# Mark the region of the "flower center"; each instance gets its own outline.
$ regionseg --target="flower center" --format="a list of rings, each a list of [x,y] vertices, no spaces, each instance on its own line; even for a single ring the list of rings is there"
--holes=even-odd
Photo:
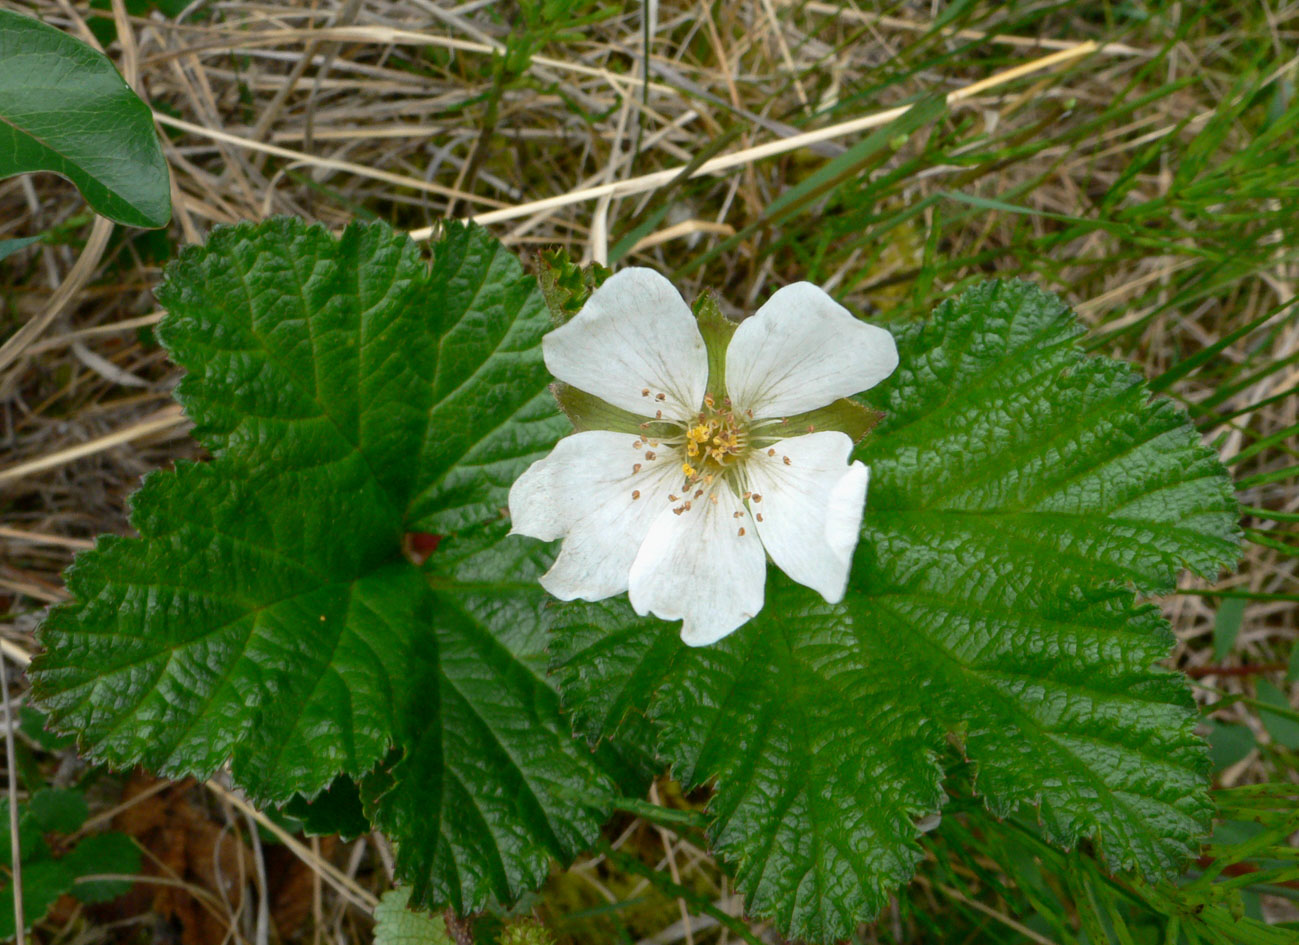
[[[734,411],[727,397],[719,407],[711,394],[705,396],[703,408],[686,428],[683,445],[685,455],[681,470],[689,482],[706,479],[709,483],[714,476],[725,472],[729,467],[743,458],[750,445],[748,426]]]
[[[745,467],[747,458],[759,449],[772,459],[778,455],[772,444],[782,437],[786,420],[754,420],[751,411],[738,412],[727,396],[719,403],[708,393],[701,408],[694,416],[677,420],[658,416],[655,421],[640,423],[642,432],[632,445],[636,451],[644,450],[644,460],[652,462],[659,458],[660,446],[665,454],[662,458],[672,462],[681,461],[682,484],[666,497],[677,515],[690,512],[697,501],[719,502],[715,487],[728,487],[747,504],[761,502],[761,496],[750,491]],[[633,474],[641,473],[642,462],[635,462],[632,469]],[[640,490],[632,490],[632,500],[641,499]],[[788,456],[780,456],[785,465],[792,465]],[[754,513],[758,522],[763,520],[761,513]]]

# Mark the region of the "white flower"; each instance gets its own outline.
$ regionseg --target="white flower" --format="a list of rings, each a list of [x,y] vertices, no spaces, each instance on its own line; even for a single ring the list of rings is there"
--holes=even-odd
[[[752,316],[738,325],[725,349],[724,388],[709,376],[709,353],[695,317],[671,283],[653,270],[632,267],[615,274],[594,292],[578,315],[543,338],[544,363],[556,378],[636,417],[621,430],[591,429],[569,435],[516,481],[508,497],[514,532],[545,540],[564,539],[560,554],[540,582],[556,598],[598,600],[627,591],[635,612],[683,622],[682,638],[688,645],[707,645],[731,633],[763,608],[767,555],[791,578],[817,591],[831,604],[842,599],[861,523],[869,469],[849,459],[854,440],[843,431],[794,429],[789,418],[830,404],[883,381],[897,366],[897,351],[889,332],[859,321],[818,287],[802,282],[781,288]]]

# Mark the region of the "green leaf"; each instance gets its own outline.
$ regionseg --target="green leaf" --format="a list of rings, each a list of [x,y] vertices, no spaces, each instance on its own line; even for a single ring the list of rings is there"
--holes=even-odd
[[[89,816],[89,810],[83,792],[73,789],[62,789],[46,788],[34,792],[29,799],[28,805],[32,816],[42,831],[69,834],[78,830]]]
[[[1078,321],[1059,300],[1025,283],[995,281],[940,306],[929,321],[896,329],[901,368],[868,399],[886,418],[857,452],[871,467],[871,491],[846,597],[836,606],[769,569],[766,603],[760,615],[716,646],[693,650],[680,644],[675,626],[635,617],[623,601],[556,606],[552,647],[566,698],[588,736],[613,735],[648,712],[676,777],[689,786],[715,783],[710,833],[755,913],[771,918],[790,937],[819,941],[847,938],[857,923],[876,915],[921,856],[915,822],[942,805],[940,757],[951,738],[975,767],[977,788],[995,815],[1033,807],[1049,841],[1065,848],[1090,839],[1111,867],[1161,875],[1178,867],[1208,823],[1207,755],[1184,678],[1159,667],[1173,639],[1157,607],[1134,600],[1134,593],[1167,591],[1185,566],[1207,577],[1236,562],[1239,545],[1235,499],[1221,466],[1170,401],[1154,400],[1124,364],[1080,354]]]
[[[22,872],[22,897],[25,929],[29,930],[46,916],[58,898],[71,890],[75,877],[64,860],[43,858],[29,863],[24,860]],[[12,888],[7,882],[0,890],[0,941],[9,941],[15,937],[16,929]]]
[[[1242,760],[1257,747],[1257,741],[1251,729],[1246,726],[1209,720],[1208,724],[1209,728],[1208,739],[1210,747],[1210,758],[1214,771],[1219,773]]]
[[[95,211],[117,222],[139,227],[162,227],[170,220],[170,180],[148,107],[134,94],[106,57],[80,41],[32,17],[0,10],[0,179],[24,172],[51,171],[70,179]]]
[[[353,779],[344,776],[336,779],[332,784],[313,799],[308,800],[300,795],[295,796],[284,808],[284,814],[301,822],[303,831],[310,835],[338,835],[345,840],[352,840],[370,831],[370,824],[365,815],[358,785]]]
[[[374,911],[374,945],[454,945],[447,933],[444,920],[439,916],[432,916],[425,912],[412,911],[409,907],[410,892],[409,888],[396,888],[385,893]]]
[[[1260,718],[1269,735],[1275,743],[1292,750],[1299,750],[1299,723],[1288,715],[1261,709]],[[1290,713],[1294,711],[1287,696],[1282,690],[1267,680],[1259,680],[1257,684],[1257,695],[1260,702],[1275,706]]]
[[[34,243],[38,242],[42,238],[38,236],[32,237],[6,239],[0,240],[0,261]]]
[[[62,861],[76,878],[71,893],[81,902],[91,904],[106,902],[126,894],[132,886],[132,880],[83,880],[83,877],[106,875],[132,876],[139,873],[141,865],[141,849],[131,837],[123,833],[107,832],[85,837]]]
[[[1222,661],[1232,650],[1242,622],[1247,601],[1245,598],[1226,598],[1220,603],[1215,619],[1213,639],[1215,658]]]
[[[119,767],[141,764],[170,776],[207,776],[229,760],[235,780],[255,798],[280,804],[299,793],[311,799],[342,774],[359,780],[370,819],[397,843],[399,877],[411,886],[416,904],[449,904],[466,913],[540,885],[554,858],[569,859],[594,839],[608,807],[612,783],[571,735],[545,671],[540,574],[547,555],[506,537],[507,487],[568,428],[554,408],[538,342],[551,323],[535,280],[481,228],[451,226],[429,265],[416,245],[382,225],[352,225],[336,240],[322,227],[278,219],[214,230],[206,246],[188,248],[170,268],[158,296],[169,312],[159,336],[187,374],[177,393],[214,461],[152,473],[133,499],[131,520],[140,538],[103,537],[66,575],[73,600],[51,612],[39,634],[46,651],[32,668],[35,691],[58,729],[77,732],[89,756]],[[421,569],[402,553],[407,532],[426,532],[443,538]]]

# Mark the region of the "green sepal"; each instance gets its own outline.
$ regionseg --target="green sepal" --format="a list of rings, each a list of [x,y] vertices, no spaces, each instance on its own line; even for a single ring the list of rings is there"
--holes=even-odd
[[[832,430],[846,433],[856,443],[860,443],[865,437],[883,418],[883,414],[857,401],[847,398],[843,398],[826,406],[780,419],[779,431],[789,431],[783,435],[791,437],[819,431]]]
[[[591,295],[612,273],[607,267],[597,264],[584,267],[572,261],[566,249],[560,248],[539,253],[537,257],[537,272],[542,294],[556,327],[562,326],[579,312]]]
[[[560,408],[578,432],[594,430],[606,430],[636,434],[643,432],[641,428],[644,418],[618,407],[614,406],[595,396],[566,383],[557,381],[549,386]]]
[[[698,327],[706,346],[708,358],[708,382],[707,391],[720,404],[726,396],[725,371],[726,351],[738,324],[723,314],[713,293],[706,290],[697,297],[692,307],[698,323]]]

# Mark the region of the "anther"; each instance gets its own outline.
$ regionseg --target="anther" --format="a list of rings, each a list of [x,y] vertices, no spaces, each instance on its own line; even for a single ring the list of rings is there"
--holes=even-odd
[[[763,521],[763,517],[762,513],[757,513],[756,515],[756,519],[759,523]]]
[[[632,499],[635,500],[639,499],[640,495],[640,490],[633,490],[632,495]]]
[[[752,501],[757,502],[761,502],[762,498],[761,494],[754,493],[752,496]]]
[[[769,448],[767,452],[768,457],[773,457],[777,454],[774,448]]]
[[[745,411],[745,412],[749,419],[753,419],[754,415],[752,409],[749,409]]]
[[[657,419],[661,419],[662,417],[662,411],[660,410],[656,410],[655,418]]]
[[[666,401],[666,394],[661,392],[655,395],[655,400],[661,402]]]
[[[641,439],[637,439],[633,444],[633,448],[638,450],[641,449],[644,444]]]
[[[807,428],[807,433],[811,433],[815,432],[815,428],[814,425],[809,424]]]
[[[650,391],[648,388],[644,388],[641,393],[643,397],[647,397],[650,395]]]
[[[710,408],[714,407],[715,401],[711,393],[706,393],[704,400],[705,404]]]
[[[642,468],[642,464],[637,463],[633,465],[633,474],[639,473]]]
[[[733,518],[742,518],[744,514],[743,511],[735,511],[733,514]]]
[[[653,461],[656,457],[656,454],[652,451],[647,451],[645,454],[645,459]],[[788,464],[788,460],[786,457],[786,464]]]
[[[689,511],[692,505],[691,501],[687,500],[683,505],[684,510]]]
[[[752,496],[752,492],[747,491],[743,493],[743,500],[749,500]]]
[[[786,456],[782,457],[783,464],[787,466],[791,465],[790,457]]]
[[[743,537],[746,533],[745,527],[740,527],[738,530],[738,536]]]
[[[679,500],[678,496],[673,494],[669,494],[669,499],[671,502],[675,502]]]
[[[703,489],[697,489],[693,495],[693,498],[699,498],[703,493]]]

